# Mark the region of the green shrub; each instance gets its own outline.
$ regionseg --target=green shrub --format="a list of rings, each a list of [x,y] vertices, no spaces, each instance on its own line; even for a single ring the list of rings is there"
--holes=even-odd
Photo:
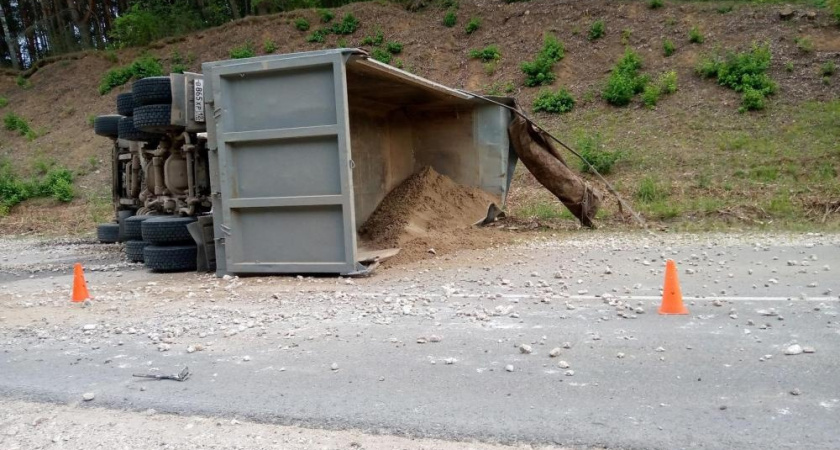
[[[500,51],[496,45],[490,45],[482,49],[475,49],[471,50],[469,54],[470,58],[482,60],[484,62],[488,62],[498,60],[500,59],[501,55]]]
[[[651,109],[655,107],[662,93],[661,88],[653,83],[646,85],[642,93],[642,100],[645,106]]]
[[[73,173],[68,169],[55,166],[51,167],[39,177],[34,177],[27,180],[21,179],[14,171],[8,162],[0,161],[0,216],[8,214],[9,209],[19,203],[28,199],[38,197],[51,197],[59,201],[68,202],[72,200],[74,196],[73,185]]]
[[[7,98],[2,96],[0,96],[0,108],[2,108],[8,105],[9,102]]]
[[[554,64],[563,59],[565,50],[563,44],[554,35],[546,34],[544,38],[544,42],[543,47],[537,55],[535,60],[523,62],[520,67],[526,76],[525,85],[530,87],[551,84],[556,77],[553,71]]]
[[[27,136],[27,134],[32,132],[31,128],[28,123],[23,117],[19,116],[13,112],[8,112],[4,117],[4,125],[7,131],[16,131],[22,136]]]
[[[304,32],[309,30],[310,29],[310,25],[309,21],[305,18],[298,18],[294,20],[294,25],[297,30],[302,31]]]
[[[666,39],[663,40],[663,53],[665,57],[667,57],[672,56],[675,52],[675,47],[674,43],[670,40],[666,38]]]
[[[478,30],[480,28],[481,24],[481,19],[476,17],[472,17],[466,26],[465,31],[467,34],[471,34]]]
[[[376,48],[372,50],[371,55],[375,60],[388,64],[391,62],[392,56],[389,52],[381,48]]]
[[[16,84],[23,89],[28,89],[32,87],[32,85],[29,79],[22,76],[23,75],[18,75],[16,78]]]
[[[828,61],[821,65],[820,69],[820,73],[821,75],[826,77],[831,76],[835,73],[836,69],[836,64],[832,61]],[[4,106],[5,105],[0,105],[0,106]]]
[[[624,106],[630,103],[634,95],[642,92],[647,84],[649,80],[647,76],[637,73],[643,64],[638,54],[628,48],[622,57],[613,68],[609,77],[605,88],[601,96],[609,103],[615,106]]]
[[[737,53],[729,51],[724,56],[717,52],[703,57],[696,68],[697,73],[705,77],[717,79],[718,84],[728,87],[742,94],[742,111],[760,109],[764,108],[764,98],[774,94],[776,90],[776,85],[767,73],[772,57],[769,44],[753,44],[752,48],[748,51]]]
[[[689,34],[689,42],[693,43],[700,44],[704,42],[704,37],[697,26],[695,26],[690,29]]]
[[[449,27],[450,28],[455,26],[457,22],[457,16],[455,12],[450,10],[445,15],[442,22],[445,27]]]
[[[392,41],[393,42],[388,42],[385,47],[388,52],[395,55],[401,53],[403,49],[403,44],[398,42]]]
[[[329,30],[321,28],[323,29],[318,29],[311,32],[305,39],[307,42],[314,43],[322,43],[326,41],[326,37],[329,33]]]
[[[585,161],[589,163],[581,162],[579,170],[583,173],[591,173],[592,169],[590,165],[600,174],[607,174],[611,173],[614,165],[623,155],[621,151],[607,151],[603,149],[602,139],[599,133],[592,135],[583,135],[578,138],[576,143],[578,152]]]
[[[794,71],[794,66],[793,62],[789,61],[785,63],[785,70],[790,73]]]
[[[636,193],[637,198],[644,203],[652,203],[663,200],[668,197],[667,189],[662,186],[656,179],[651,176],[645,176],[640,182],[639,187]]]
[[[331,10],[325,9],[318,9],[317,12],[320,18],[322,23],[327,23],[331,22],[334,18],[334,14]]]
[[[357,30],[359,26],[359,22],[357,18],[351,13],[347,13],[340,22],[334,24],[331,29],[332,32],[339,35],[348,35],[352,34]]]
[[[277,49],[278,48],[276,44],[273,40],[267,39],[266,38],[263,45],[263,49],[264,53],[269,54],[270,54],[274,53]]]
[[[814,45],[812,41],[808,38],[804,37],[798,37],[794,39],[798,49],[799,48],[802,52],[810,53],[814,51]]]
[[[663,94],[671,94],[677,91],[677,75],[676,71],[672,70],[661,74],[657,82],[659,88]]]
[[[570,112],[574,108],[575,100],[565,88],[562,88],[555,92],[545,89],[540,92],[534,101],[533,108],[535,112],[562,113]]]
[[[241,46],[232,48],[229,52],[230,59],[239,59],[255,57],[256,53],[254,45],[251,41],[248,41]]]
[[[378,46],[384,44],[384,34],[382,30],[377,26],[375,30],[374,36],[367,36],[363,38],[360,44],[364,46]]]
[[[109,92],[114,88],[123,85],[132,80],[155,76],[159,76],[163,75],[163,67],[159,60],[145,54],[133,61],[130,65],[111,69],[104,74],[99,86],[99,92],[103,95]]]
[[[649,0],[648,3],[648,7],[651,9],[657,9],[661,8],[665,5],[664,4],[663,0]]]
[[[733,11],[734,7],[733,5],[726,5],[724,6],[720,6],[716,8],[716,12],[720,14],[725,14]]]
[[[597,40],[605,35],[605,25],[603,20],[599,19],[591,24],[588,37],[590,41]]]

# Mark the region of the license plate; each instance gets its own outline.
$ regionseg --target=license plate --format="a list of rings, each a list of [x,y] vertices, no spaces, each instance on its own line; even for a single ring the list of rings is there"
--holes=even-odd
[[[203,79],[195,79],[194,84],[194,118],[195,122],[205,122],[205,109],[204,98]]]

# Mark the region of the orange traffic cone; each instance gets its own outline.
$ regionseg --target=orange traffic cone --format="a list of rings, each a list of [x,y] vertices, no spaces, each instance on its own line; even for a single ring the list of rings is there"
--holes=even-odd
[[[690,313],[683,304],[681,291],[678,278],[677,269],[675,262],[669,259],[666,263],[665,277],[662,302],[659,310],[659,314],[664,315],[683,315]]]
[[[90,298],[86,284],[82,267],[80,263],[76,263],[74,266],[74,279],[72,293],[72,302],[83,302]]]

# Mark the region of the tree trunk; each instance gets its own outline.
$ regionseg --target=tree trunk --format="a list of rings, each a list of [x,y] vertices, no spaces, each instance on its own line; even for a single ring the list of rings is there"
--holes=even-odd
[[[9,52],[13,68],[16,70],[20,70],[20,63],[17,51],[17,41],[10,31],[8,25],[5,13],[4,5],[0,4],[0,22],[2,25],[4,36]]]
[[[238,2],[237,0],[228,0],[232,11],[232,13],[234,20],[242,18],[241,17],[241,15],[239,7]]]

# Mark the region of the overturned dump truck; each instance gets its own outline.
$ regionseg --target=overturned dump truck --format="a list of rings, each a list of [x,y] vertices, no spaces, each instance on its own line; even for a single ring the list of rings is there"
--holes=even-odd
[[[114,223],[99,225],[98,236],[102,242],[125,242],[126,257],[157,271],[214,270],[219,274],[325,273],[360,274],[369,273],[390,250],[369,251],[359,246],[358,231],[392,189],[421,169],[430,168],[462,185],[478,189],[487,195],[489,220],[504,205],[518,157],[508,130],[514,119],[512,99],[496,99],[497,105],[372,60],[364,51],[350,48],[204,63],[201,74],[188,73],[137,80],[129,93],[118,95],[117,114],[97,117],[95,132],[113,139],[113,200],[116,213]]]

